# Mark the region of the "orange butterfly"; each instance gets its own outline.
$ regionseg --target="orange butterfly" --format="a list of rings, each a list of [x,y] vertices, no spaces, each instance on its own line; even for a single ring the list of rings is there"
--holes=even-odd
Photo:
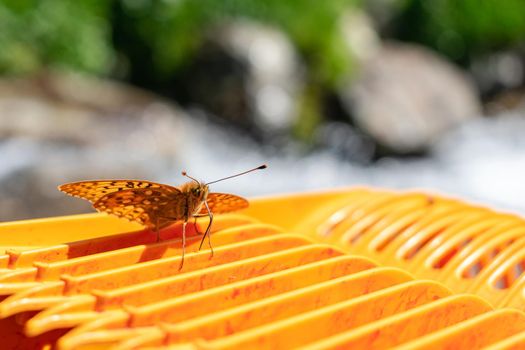
[[[265,169],[266,164],[259,167],[214,181],[206,183],[200,182],[183,171],[182,175],[192,180],[178,187],[141,180],[101,180],[85,181],[63,184],[57,188],[69,195],[89,200],[97,211],[104,212],[138,222],[156,231],[158,242],[159,240],[159,229],[175,221],[182,220],[182,258],[180,268],[183,266],[185,250],[185,231],[188,220],[192,217],[208,216],[210,220],[199,247],[200,251],[205,238],[208,237],[208,243],[213,254],[209,232],[213,221],[213,213],[224,213],[246,208],[249,204],[246,199],[232,194],[209,192],[209,184],[245,174],[260,169]]]

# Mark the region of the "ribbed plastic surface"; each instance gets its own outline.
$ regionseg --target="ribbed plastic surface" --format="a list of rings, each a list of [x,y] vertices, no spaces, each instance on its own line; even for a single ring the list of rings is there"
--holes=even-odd
[[[465,292],[477,294],[497,307],[512,306],[525,311],[525,296],[523,292],[525,279],[525,220],[519,216],[506,213],[499,213],[487,208],[466,204],[461,201],[418,192],[396,192],[360,189],[329,193],[309,194],[259,200],[245,213],[264,222],[271,222],[289,231],[302,233],[317,241],[332,244],[348,253],[364,255],[383,265],[400,267],[416,277],[439,281],[455,292]],[[280,215],[271,215],[276,211]]]
[[[240,215],[217,216],[213,230],[214,257],[206,248],[196,253],[200,237],[190,238],[184,268],[180,271],[180,225],[175,225],[161,232],[162,242],[154,243],[155,235],[125,221],[102,215],[88,215],[5,224],[0,224],[0,244],[8,249],[0,258],[0,332],[2,348],[121,349],[148,348],[193,349],[382,349],[398,347],[404,349],[525,349],[525,316],[523,312],[522,271],[514,266],[522,258],[525,224],[520,218],[418,193],[404,194],[359,189],[347,191],[254,200],[250,209]],[[480,295],[453,293],[467,291]],[[506,304],[516,308],[500,308]]]

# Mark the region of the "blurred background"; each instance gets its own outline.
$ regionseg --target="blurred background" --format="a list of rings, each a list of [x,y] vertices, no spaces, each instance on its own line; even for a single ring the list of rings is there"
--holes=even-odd
[[[70,198],[56,190],[58,183],[99,178],[137,178],[177,185],[184,181],[181,170],[208,182],[267,162],[269,169],[213,185],[213,190],[251,196],[364,185],[393,188],[422,188],[513,212],[525,213],[525,3],[521,0],[331,0],[158,0],[0,0],[0,221],[4,221],[93,211],[87,202]]]

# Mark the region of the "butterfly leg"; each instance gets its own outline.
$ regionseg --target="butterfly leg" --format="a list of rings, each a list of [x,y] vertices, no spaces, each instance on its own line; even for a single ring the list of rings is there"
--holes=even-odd
[[[200,235],[204,234],[198,230],[197,219],[201,217],[209,217],[209,215],[207,214],[197,214],[193,216],[195,219],[195,228],[196,232]],[[202,247],[202,246],[205,236],[203,236],[203,240],[202,238],[199,248],[199,251]]]
[[[208,212],[208,215],[210,219],[207,228],[199,246],[199,250],[201,249],[205,238],[208,237],[208,242],[211,252],[211,256],[213,256],[214,255],[213,248],[211,244],[211,236],[210,232],[213,220],[213,214],[210,209],[206,201],[205,200],[204,204]]]
[[[197,223],[197,218],[201,216],[199,215],[195,215],[194,218],[194,224],[195,232],[199,235],[203,234],[199,231],[199,225]],[[202,216],[206,216],[208,215],[204,215]]]
[[[184,221],[182,225],[182,256],[180,265],[179,270],[181,270],[183,266],[184,262],[185,253],[186,239],[186,229],[187,221]]]

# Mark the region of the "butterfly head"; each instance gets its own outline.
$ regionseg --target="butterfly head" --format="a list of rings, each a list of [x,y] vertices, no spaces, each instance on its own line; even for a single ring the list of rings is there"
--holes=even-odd
[[[194,197],[195,200],[199,202],[206,200],[207,196],[209,192],[209,186],[203,183],[193,183],[193,181],[189,187],[189,192],[192,197]]]
[[[205,182],[201,182],[190,176],[185,172],[181,174],[193,180],[183,185],[183,191],[187,193],[194,199],[198,202],[202,202],[202,201],[206,200],[207,196],[209,192],[209,187]]]

